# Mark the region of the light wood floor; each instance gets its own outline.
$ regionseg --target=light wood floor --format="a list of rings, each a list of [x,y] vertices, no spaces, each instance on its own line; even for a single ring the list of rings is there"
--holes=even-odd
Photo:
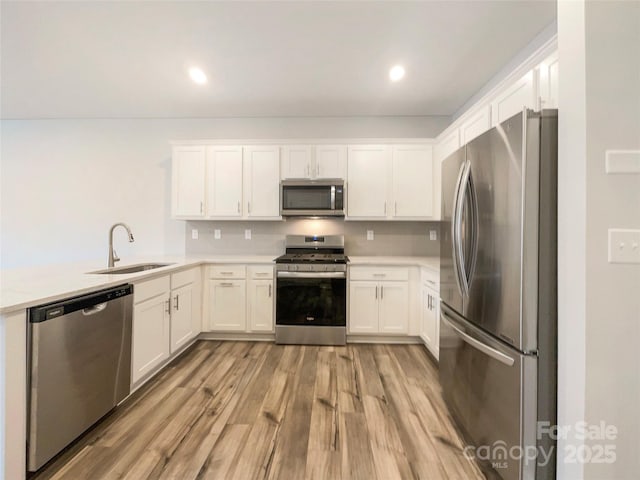
[[[349,345],[344,347],[282,346],[266,343],[201,341],[144,387],[39,475],[38,479],[239,479],[342,479],[385,480],[417,478],[467,480],[484,478],[475,464],[466,460],[462,454],[463,443],[449,418],[441,396],[436,369],[421,345]]]

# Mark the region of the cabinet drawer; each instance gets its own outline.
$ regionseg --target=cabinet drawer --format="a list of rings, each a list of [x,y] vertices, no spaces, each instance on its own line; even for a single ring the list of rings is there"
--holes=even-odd
[[[350,268],[350,279],[355,280],[391,281],[407,281],[409,278],[409,269],[404,267],[388,267],[366,266],[355,266]]]
[[[171,288],[174,289],[196,282],[198,278],[200,268],[193,268],[178,272],[171,275]]]
[[[134,284],[134,303],[137,304],[147,300],[164,294],[170,290],[170,276],[169,275]]]
[[[439,274],[432,270],[427,268],[421,267],[421,282],[426,286],[437,291],[439,287]]]
[[[252,279],[273,279],[273,265],[253,265],[248,267],[247,266],[248,272],[248,277]]]
[[[209,268],[209,278],[216,278],[220,279],[231,278],[245,278],[246,274],[246,267],[243,265],[214,265]]]

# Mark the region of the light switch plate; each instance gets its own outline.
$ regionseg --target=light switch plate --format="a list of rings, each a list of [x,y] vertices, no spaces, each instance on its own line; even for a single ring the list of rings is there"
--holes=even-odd
[[[367,230],[366,236],[367,234],[367,240],[370,241],[374,240],[374,231],[372,230]]]
[[[221,230],[219,229],[214,229],[214,239],[218,240],[221,239]]]
[[[198,240],[199,236],[199,233],[197,229],[192,229],[191,234],[191,238],[194,240]]]
[[[608,259],[609,263],[640,263],[640,230],[624,229],[608,229]]]
[[[245,240],[251,240],[252,236],[251,229],[245,229],[244,232],[244,236]]]
[[[437,231],[435,230],[430,230],[429,234],[431,242],[437,240]]]

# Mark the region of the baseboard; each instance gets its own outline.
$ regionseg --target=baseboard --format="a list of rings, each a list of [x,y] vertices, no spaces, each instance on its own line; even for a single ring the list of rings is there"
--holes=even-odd
[[[270,333],[261,334],[259,333],[252,333],[230,332],[226,333],[220,332],[202,332],[197,338],[201,340],[218,340],[241,341],[256,341],[275,342],[275,333]]]
[[[387,344],[421,344],[423,343],[420,337],[414,336],[371,335],[347,335],[347,343],[364,343]]]

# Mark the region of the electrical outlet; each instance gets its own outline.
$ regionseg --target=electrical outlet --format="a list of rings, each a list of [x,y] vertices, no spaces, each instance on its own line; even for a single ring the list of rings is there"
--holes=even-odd
[[[194,240],[198,240],[199,236],[199,233],[197,229],[192,229],[191,234],[191,238]]]
[[[245,240],[251,240],[252,236],[251,229],[245,229],[244,234],[244,236]]]
[[[214,229],[214,239],[218,240],[221,239],[221,230],[219,229]]]
[[[366,237],[368,241],[370,241],[374,240],[374,231],[372,230],[367,230]]]
[[[640,263],[640,230],[624,229],[608,229],[608,240],[609,246],[608,259],[609,263]]]
[[[437,231],[435,230],[430,230],[429,233],[429,237],[431,241],[433,241],[437,240]]]

